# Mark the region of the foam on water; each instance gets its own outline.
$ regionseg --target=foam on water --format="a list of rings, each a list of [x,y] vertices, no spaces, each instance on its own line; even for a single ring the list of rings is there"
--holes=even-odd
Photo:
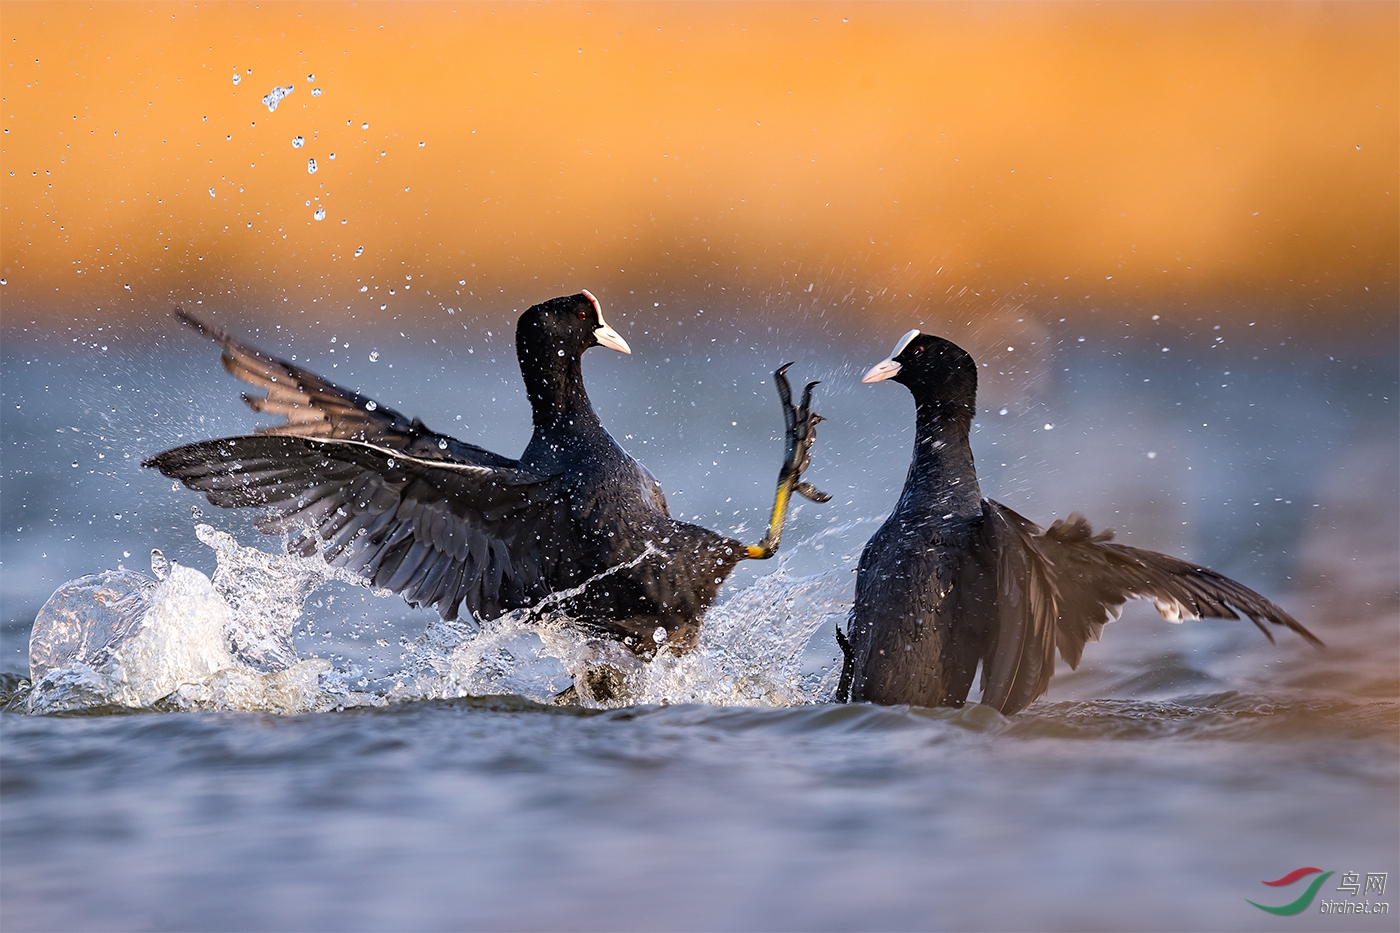
[[[845,554],[840,568],[808,577],[790,573],[790,559],[813,542],[800,542],[776,568],[710,611],[695,648],[682,654],[661,645],[651,659],[642,659],[614,639],[578,624],[556,608],[564,600],[620,568],[605,571],[576,589],[555,594],[538,606],[483,623],[434,619],[419,637],[406,641],[400,667],[379,693],[350,688],[358,670],[337,667],[325,658],[299,656],[293,635],[310,593],[333,581],[366,586],[365,580],[313,558],[270,553],[239,544],[232,536],[202,524],[196,528],[198,539],[214,551],[217,565],[212,578],[153,553],[154,578],[130,570],[108,571],[63,584],[36,617],[30,640],[31,689],[10,704],[34,713],[105,709],[225,709],[296,713],[415,700],[510,694],[545,703],[569,702],[596,709],[641,704],[698,703],[713,705],[789,706],[830,700],[839,672],[829,647],[813,641],[828,619],[844,617],[849,608],[854,554]],[[827,539],[848,529],[844,525],[817,536]]]

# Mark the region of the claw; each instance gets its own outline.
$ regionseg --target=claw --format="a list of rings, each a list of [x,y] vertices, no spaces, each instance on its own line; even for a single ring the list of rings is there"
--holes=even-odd
[[[784,459],[779,475],[774,506],[767,533],[759,545],[748,547],[748,557],[764,559],[776,552],[791,495],[794,491],[815,502],[827,502],[831,497],[800,478],[810,464],[810,449],[815,440],[815,427],[824,419],[810,410],[813,389],[821,382],[814,381],[805,385],[800,405],[793,406],[791,387],[785,375],[793,363],[787,363],[777,369],[774,374],[785,423],[786,447]]]

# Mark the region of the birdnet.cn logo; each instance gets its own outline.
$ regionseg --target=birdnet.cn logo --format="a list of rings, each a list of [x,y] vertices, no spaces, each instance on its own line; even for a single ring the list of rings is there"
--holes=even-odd
[[[1365,872],[1345,871],[1340,874],[1340,882],[1335,889],[1346,897],[1335,900],[1321,899],[1315,912],[1325,914],[1389,914],[1389,902],[1369,900],[1369,895],[1384,896],[1388,877],[1388,872]],[[1304,890],[1291,902],[1276,906],[1267,905],[1247,899],[1248,903],[1263,911],[1280,916],[1296,915],[1308,910],[1327,881],[1338,873],[1314,867],[1301,867],[1275,880],[1261,882],[1269,887],[1280,888],[1289,887],[1306,878],[1309,882]]]

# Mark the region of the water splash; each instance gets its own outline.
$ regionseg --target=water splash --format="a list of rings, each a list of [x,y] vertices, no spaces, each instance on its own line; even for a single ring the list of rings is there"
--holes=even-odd
[[[110,571],[68,582],[56,591],[36,617],[30,640],[31,687],[24,704],[29,712],[54,712],[97,707],[266,710],[296,712],[384,702],[382,698],[352,692],[324,658],[299,658],[291,635],[310,592],[332,580],[359,583],[360,579],[314,558],[272,554],[238,544],[231,536],[201,523],[195,530],[200,541],[214,550],[217,564],[213,577],[169,561],[156,549],[151,557],[156,580],[135,571]]]
[[[811,576],[790,572],[790,563],[833,538],[841,539],[863,521],[834,527],[789,548],[776,570],[734,593],[708,612],[695,647],[683,653],[660,646],[648,661],[613,639],[581,626],[554,607],[592,583],[554,595],[534,609],[513,612],[480,626],[439,621],[406,647],[404,672],[390,694],[392,699],[420,699],[512,694],[543,702],[569,702],[596,709],[640,704],[696,703],[710,705],[789,706],[831,701],[840,675],[836,644],[819,643],[816,636],[829,622],[843,620],[850,609],[859,544],[837,555],[838,567]]]
[[[615,639],[570,619],[562,607],[591,585],[656,553],[650,547],[634,560],[602,572],[575,588],[555,593],[536,606],[484,623],[434,619],[419,637],[406,641],[399,667],[378,693],[349,687],[358,671],[338,668],[325,658],[299,656],[293,635],[311,592],[333,581],[364,586],[365,581],[318,558],[266,552],[239,544],[231,535],[199,523],[196,537],[215,552],[216,569],[211,578],[152,553],[156,579],[131,571],[108,572],[65,583],[41,610],[31,634],[31,682],[23,707],[33,713],[96,708],[257,710],[296,713],[411,700],[505,694],[604,709],[640,703],[789,706],[829,700],[839,673],[833,645],[818,644],[817,634],[828,621],[849,611],[854,551],[840,558],[844,566],[811,576],[791,574],[788,562],[821,539],[850,529],[845,525],[792,547],[777,568],[710,610],[695,648],[682,654],[660,641],[651,659],[642,658]]]

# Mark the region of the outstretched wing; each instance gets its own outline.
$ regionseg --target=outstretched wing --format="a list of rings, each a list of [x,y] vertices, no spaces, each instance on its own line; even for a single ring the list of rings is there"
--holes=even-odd
[[[1162,617],[1172,622],[1204,618],[1239,619],[1242,612],[1273,642],[1265,622],[1286,627],[1320,648],[1324,644],[1282,608],[1240,583],[1200,566],[1157,552],[1111,543],[1112,531],[1095,534],[1085,518],[1077,513],[1045,530],[1001,504],[984,499],[984,541],[996,554],[997,611],[993,636],[983,660],[982,701],[1009,715],[1023,708],[1048,689],[1056,647],[1072,669],[1078,666],[1086,642],[1098,640],[1106,623],[1117,620],[1127,599],[1151,598]]]
[[[457,618],[462,605],[483,620],[532,604],[577,575],[571,561],[577,552],[567,500],[556,477],[538,476],[521,470],[425,460],[361,441],[279,435],[252,435],[194,443],[163,452],[144,463],[204,494],[216,506],[262,508],[261,532],[302,531],[292,547],[307,557],[321,548],[330,564],[348,569],[402,595],[414,606],[434,606],[445,619]]]
[[[1009,715],[1019,711],[1047,690],[1054,668],[1057,622],[1061,614],[1055,578],[1039,546],[1041,528],[1021,515],[991,500],[983,500],[983,543],[995,556],[995,614],[991,639],[982,661],[981,702]]]
[[[518,462],[430,430],[420,421],[409,417],[241,341],[215,325],[177,307],[175,314],[180,320],[220,344],[223,350],[221,362],[228,373],[265,392],[265,396],[241,395],[246,404],[254,410],[285,418],[285,423],[257,428],[257,433],[264,434],[358,440],[384,448],[406,452],[421,459],[448,461],[503,468],[517,467]]]
[[[1274,638],[1265,622],[1291,629],[1318,648],[1324,643],[1282,608],[1246,586],[1209,569],[1158,552],[1112,543],[1112,531],[1095,534],[1084,516],[1073,514],[1067,520],[1056,520],[1038,541],[1043,553],[1053,566],[1060,606],[1058,645],[1061,655],[1073,668],[1079,662],[1085,642],[1099,639],[1104,624],[1118,619],[1123,603],[1132,598],[1152,599],[1163,618],[1173,622],[1205,618],[1238,619],[1243,613],[1273,642]]]

